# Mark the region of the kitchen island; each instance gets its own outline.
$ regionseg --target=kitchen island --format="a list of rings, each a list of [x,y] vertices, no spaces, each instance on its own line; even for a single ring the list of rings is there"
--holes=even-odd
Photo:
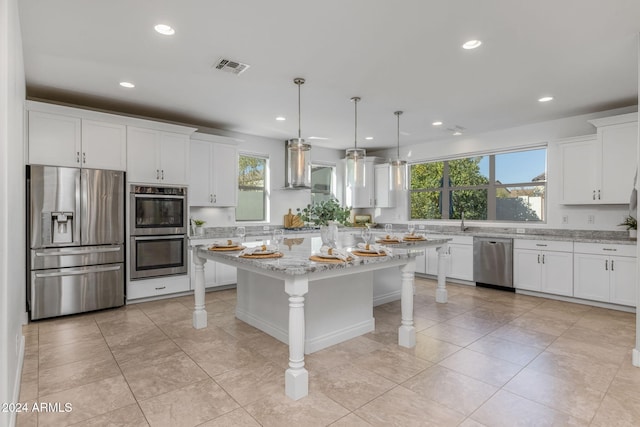
[[[375,326],[373,315],[373,285],[377,271],[395,270],[398,285],[401,289],[401,303],[402,313],[398,335],[398,344],[405,347],[414,347],[416,340],[413,319],[413,287],[416,256],[421,254],[425,247],[436,247],[444,263],[447,239],[416,241],[394,245],[391,255],[376,257],[353,257],[352,261],[339,263],[310,261],[309,257],[319,252],[321,245],[320,237],[303,238],[295,245],[281,245],[282,257],[271,259],[252,259],[239,257],[237,252],[210,251],[205,247],[198,247],[193,253],[196,272],[195,305],[192,323],[196,329],[207,327],[207,315],[204,302],[204,264],[208,259],[234,266],[238,269],[236,317],[289,344],[289,366],[285,374],[285,394],[295,400],[308,395],[308,373],[304,366],[304,355],[374,330]],[[439,302],[446,302],[444,267],[439,272],[437,295]],[[352,236],[343,233],[339,247],[348,251],[356,246]],[[246,246],[257,246],[270,242],[250,242]]]

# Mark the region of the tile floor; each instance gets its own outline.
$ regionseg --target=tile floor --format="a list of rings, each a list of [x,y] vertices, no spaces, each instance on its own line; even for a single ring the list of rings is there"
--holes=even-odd
[[[20,402],[72,403],[72,411],[19,414],[18,426],[326,426],[411,426],[415,425],[454,426],[544,426],[549,425],[640,426],[640,370],[630,364],[635,332],[634,314],[468,286],[449,285],[449,304],[434,303],[434,281],[416,280],[415,314],[418,333],[415,349],[398,348],[399,301],[375,308],[376,331],[306,357],[310,378],[310,395],[298,401],[289,400],[283,393],[288,350],[284,344],[234,318],[235,290],[207,293],[208,329],[194,330],[191,325],[193,297],[182,297],[128,306],[112,310],[32,323],[24,327],[26,347]]]

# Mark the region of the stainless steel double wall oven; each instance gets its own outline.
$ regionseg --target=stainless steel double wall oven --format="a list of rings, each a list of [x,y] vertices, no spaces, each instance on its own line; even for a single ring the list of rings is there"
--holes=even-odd
[[[164,276],[187,274],[188,270],[187,213],[187,189],[183,187],[166,187],[131,185],[130,190],[130,250],[131,254],[130,277],[133,280]]]

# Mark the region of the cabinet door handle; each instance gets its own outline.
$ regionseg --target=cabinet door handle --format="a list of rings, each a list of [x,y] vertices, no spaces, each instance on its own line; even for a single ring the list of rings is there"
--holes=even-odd
[[[536,244],[536,246],[541,247],[545,247],[548,245],[546,244]]]
[[[542,258],[542,264],[545,264],[545,256],[543,253]]]
[[[83,160],[83,164],[87,163],[86,162],[86,154],[84,151],[82,154]]]
[[[161,179],[164,180],[164,170],[161,170]]]
[[[617,249],[615,248],[603,248],[604,251],[617,251]]]
[[[76,162],[79,163],[80,163],[80,154],[79,150],[76,154]]]
[[[213,203],[213,196],[211,193],[209,199],[210,203]]]
[[[160,178],[160,174],[158,168],[156,171],[156,179],[159,180]]]
[[[611,260],[611,271],[614,271],[614,260]]]
[[[598,200],[602,199],[601,198],[601,192],[602,191],[598,190]]]
[[[213,203],[216,203],[217,199],[215,193],[213,196]]]
[[[596,198],[596,190],[593,190],[593,197],[592,195],[594,201]]]
[[[540,264],[540,254],[538,254],[537,259],[538,264]]]
[[[605,260],[605,270],[608,270],[608,260]]]

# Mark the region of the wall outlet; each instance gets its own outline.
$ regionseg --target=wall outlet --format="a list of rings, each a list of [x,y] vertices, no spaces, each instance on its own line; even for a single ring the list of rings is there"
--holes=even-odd
[[[525,233],[525,229],[523,228],[517,228],[516,231],[517,234],[523,234]]]
[[[569,223],[569,219],[568,215],[563,215],[562,218],[562,224],[567,224]]]
[[[587,218],[587,223],[590,224],[594,224],[595,222],[595,215],[588,215]]]

